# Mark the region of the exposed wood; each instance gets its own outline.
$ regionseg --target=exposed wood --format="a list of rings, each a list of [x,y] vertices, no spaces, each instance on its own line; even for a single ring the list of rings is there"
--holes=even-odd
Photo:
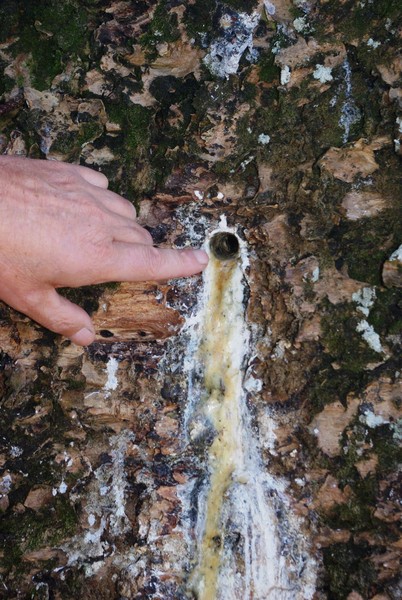
[[[225,219],[244,245],[248,263],[244,273],[244,316],[250,335],[242,380],[268,499],[276,505],[274,521],[281,529],[277,546],[298,575],[290,592],[255,592],[255,600],[396,600],[402,596],[399,565],[402,549],[400,533],[401,390],[401,173],[402,109],[399,2],[392,0],[340,1],[243,0],[140,1],[14,0],[0,4],[0,153],[81,163],[106,173],[113,189],[137,205],[140,223],[147,226],[157,246],[199,247]],[[98,340],[88,348],[78,348],[4,305],[0,305],[0,511],[0,597],[106,600],[181,600],[194,597],[188,585],[196,559],[196,524],[208,471],[206,458],[215,436],[200,417],[189,424],[188,408],[204,373],[193,352],[203,328],[197,320],[204,288],[201,276],[167,283],[135,283],[60,291],[92,313]],[[249,538],[231,516],[224,544],[238,557]],[[314,574],[310,587],[296,588],[309,571]],[[237,600],[239,585],[229,598],[223,589],[216,600]],[[286,504],[270,481],[283,485]],[[239,582],[247,570],[238,562]]]

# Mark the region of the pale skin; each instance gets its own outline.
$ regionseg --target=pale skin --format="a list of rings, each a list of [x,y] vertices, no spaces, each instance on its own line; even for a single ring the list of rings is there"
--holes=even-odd
[[[206,253],[201,250],[155,249],[150,233],[136,222],[136,212],[132,204],[120,196],[108,190],[108,180],[103,174],[85,167],[52,161],[38,160],[0,155],[0,299],[48,329],[67,337],[77,345],[90,345],[96,337],[90,316],[81,308],[59,295],[56,290],[62,287],[76,287],[114,281],[164,280],[196,274],[204,269],[208,261]]]

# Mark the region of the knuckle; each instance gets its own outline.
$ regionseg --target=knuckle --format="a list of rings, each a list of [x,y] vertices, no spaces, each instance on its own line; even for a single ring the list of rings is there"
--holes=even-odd
[[[88,278],[92,284],[101,283],[109,279],[109,274],[115,271],[116,265],[116,255],[114,251],[112,240],[101,239],[97,242],[91,244],[91,263],[88,267]]]
[[[75,195],[75,199],[77,203],[82,216],[86,219],[89,224],[94,225],[98,225],[102,226],[106,224],[108,215],[104,210],[101,205],[97,203],[95,199],[88,192],[82,191],[81,195]]]
[[[147,247],[146,251],[147,253],[147,266],[149,274],[149,279],[155,280],[160,279],[162,272],[164,263],[163,256],[156,248],[151,247]]]
[[[123,198],[122,197],[122,202],[128,213],[131,213],[135,218],[137,214],[137,212],[135,206],[128,200]]]
[[[23,307],[23,312],[27,314],[32,311],[44,306],[43,305],[44,295],[42,290],[26,290],[21,297],[21,304]]]
[[[49,327],[54,331],[61,334],[68,334],[75,328],[75,324],[67,315],[59,314],[52,315],[51,323],[49,323]]]
[[[148,245],[152,245],[153,243],[153,239],[151,234],[147,229],[143,228],[141,228],[140,231],[140,233],[143,239],[144,243]]]
[[[105,185],[105,187],[108,187],[109,183],[109,180],[107,176],[99,171],[96,171],[97,175],[99,178],[99,179],[103,181]]]

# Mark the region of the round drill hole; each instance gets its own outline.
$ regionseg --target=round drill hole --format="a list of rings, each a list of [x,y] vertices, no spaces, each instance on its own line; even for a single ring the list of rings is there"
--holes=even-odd
[[[102,337],[107,338],[114,337],[114,333],[108,330],[104,329],[103,329],[99,332]]]
[[[238,255],[239,251],[239,241],[236,235],[228,232],[222,232],[214,234],[210,241],[210,248],[215,257],[220,260],[226,260],[234,258]]]

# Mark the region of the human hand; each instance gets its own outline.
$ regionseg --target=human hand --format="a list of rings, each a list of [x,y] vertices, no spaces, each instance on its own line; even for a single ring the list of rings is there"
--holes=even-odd
[[[115,281],[159,280],[191,275],[203,271],[208,261],[206,253],[201,250],[154,249],[150,233],[136,223],[136,211],[131,203],[107,189],[108,181],[104,175],[85,167],[52,161],[27,159],[0,155],[0,299],[52,331],[66,336],[79,345],[87,345],[93,342],[95,334],[91,319],[85,311],[58,294],[55,288],[80,286]]]

